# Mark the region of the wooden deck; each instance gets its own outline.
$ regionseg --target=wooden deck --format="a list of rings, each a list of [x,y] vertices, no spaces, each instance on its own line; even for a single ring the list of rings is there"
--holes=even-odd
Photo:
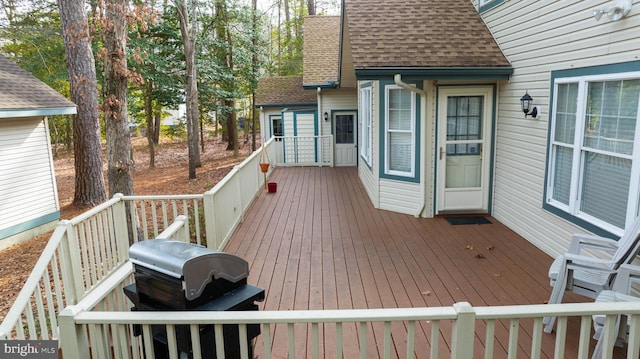
[[[226,250],[242,257],[250,263],[249,283],[266,289],[266,300],[259,305],[261,310],[347,309],[451,306],[455,303],[465,301],[475,306],[489,306],[545,303],[550,293],[547,270],[552,261],[550,257],[493,218],[489,218],[492,223],[480,225],[451,225],[443,218],[427,219],[375,209],[359,180],[355,168],[277,168],[269,181],[277,183],[277,192],[260,194],[231,240]],[[506,357],[507,322],[496,328],[495,358]],[[529,357],[531,323],[521,323],[519,357]],[[577,357],[578,323],[571,321],[565,357]],[[422,323],[418,331],[422,338],[417,339],[416,351],[427,353],[430,346],[430,324]],[[440,357],[449,358],[450,327],[442,323],[439,344]],[[333,329],[322,330],[325,357],[335,357]],[[554,334],[544,334],[543,357],[553,357]],[[345,342],[357,349],[356,327],[344,326]],[[406,357],[406,346],[402,338],[394,337],[396,351],[392,356]],[[309,357],[307,343],[296,339],[297,357]],[[476,357],[482,357],[484,349],[484,334],[477,336],[475,345]],[[370,338],[366,357],[378,357],[378,345]],[[286,348],[273,348],[275,357],[286,357]],[[568,294],[564,301],[580,301],[585,299]],[[286,328],[275,333],[275,337],[286,334]],[[344,357],[353,357],[348,345]],[[380,336],[373,328],[372,339]],[[256,353],[260,353],[261,346],[258,341]]]

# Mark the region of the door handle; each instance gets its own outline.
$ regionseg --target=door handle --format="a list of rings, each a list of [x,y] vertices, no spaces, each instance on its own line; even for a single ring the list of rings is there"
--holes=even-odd
[[[439,155],[439,159],[442,160],[443,156],[443,148],[441,145]]]

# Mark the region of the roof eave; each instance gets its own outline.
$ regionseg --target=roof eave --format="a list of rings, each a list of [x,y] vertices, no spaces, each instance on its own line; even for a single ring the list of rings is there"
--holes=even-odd
[[[277,104],[256,104],[255,107],[258,108],[296,108],[313,107],[317,106],[317,102],[313,102],[315,103],[303,103],[293,104],[289,103]]]
[[[510,76],[513,72],[512,66],[500,66],[498,67],[427,67],[423,68],[411,67],[382,67],[356,68],[356,78],[361,79],[365,78],[368,79],[379,77],[386,77],[398,74],[405,76],[409,76],[420,77],[426,79],[451,80],[509,80]]]
[[[303,84],[303,88],[306,90],[311,90],[319,88],[324,89],[333,89],[338,88],[339,84],[339,82],[335,81],[328,81],[327,83],[315,84]]]
[[[72,115],[77,113],[77,109],[76,106],[71,106],[69,107],[47,108],[19,109],[0,109],[0,118],[10,118],[33,117],[45,116],[60,115]]]

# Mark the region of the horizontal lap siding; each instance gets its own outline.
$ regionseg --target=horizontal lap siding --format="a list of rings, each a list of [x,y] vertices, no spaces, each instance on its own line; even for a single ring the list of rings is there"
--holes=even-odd
[[[379,147],[379,141],[374,140],[379,138],[377,121],[379,121],[379,101],[377,96],[379,87],[377,81],[373,81],[371,88],[371,103],[372,129],[371,127],[373,141],[372,146],[372,151],[371,168],[360,156],[358,164],[359,162],[358,174],[366,192],[375,208],[380,208],[378,179],[377,174],[379,157],[378,153]],[[362,130],[360,121],[358,121],[358,128],[359,144],[361,144]],[[365,81],[359,84],[368,83],[372,81]],[[360,148],[357,150],[359,151],[358,156],[360,155]]]
[[[321,118],[325,112],[331,115],[332,111],[349,110],[358,110],[357,90],[354,88],[345,88],[347,89],[329,90],[322,90],[322,107],[319,111]],[[332,121],[326,121],[322,120],[322,130],[321,134],[325,135],[332,134]]]
[[[52,175],[53,171],[51,162],[45,123],[42,119],[22,119],[18,120],[0,121],[0,230],[21,224],[55,212],[59,210],[55,194],[56,190]]]
[[[495,184],[492,215],[550,255],[554,255],[566,251],[571,233],[584,231],[574,225],[542,209],[543,202],[551,83],[551,71],[639,60],[635,57],[640,49],[640,19],[638,6],[634,6],[629,16],[617,22],[611,22],[605,15],[598,23],[593,16],[593,10],[606,7],[611,1],[572,1],[550,2],[506,1],[481,15],[514,68],[514,72],[509,82],[500,83],[497,118],[496,139],[496,155],[494,174]],[[527,90],[543,113],[538,119],[525,118],[520,110],[520,98]]]
[[[380,209],[383,209],[406,214],[414,214],[418,211],[420,204],[420,184],[388,180],[380,180]]]

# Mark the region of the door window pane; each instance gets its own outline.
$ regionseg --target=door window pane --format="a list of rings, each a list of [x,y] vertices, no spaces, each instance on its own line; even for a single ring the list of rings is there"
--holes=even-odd
[[[353,144],[354,140],[353,115],[336,115],[335,128],[336,144]]]

